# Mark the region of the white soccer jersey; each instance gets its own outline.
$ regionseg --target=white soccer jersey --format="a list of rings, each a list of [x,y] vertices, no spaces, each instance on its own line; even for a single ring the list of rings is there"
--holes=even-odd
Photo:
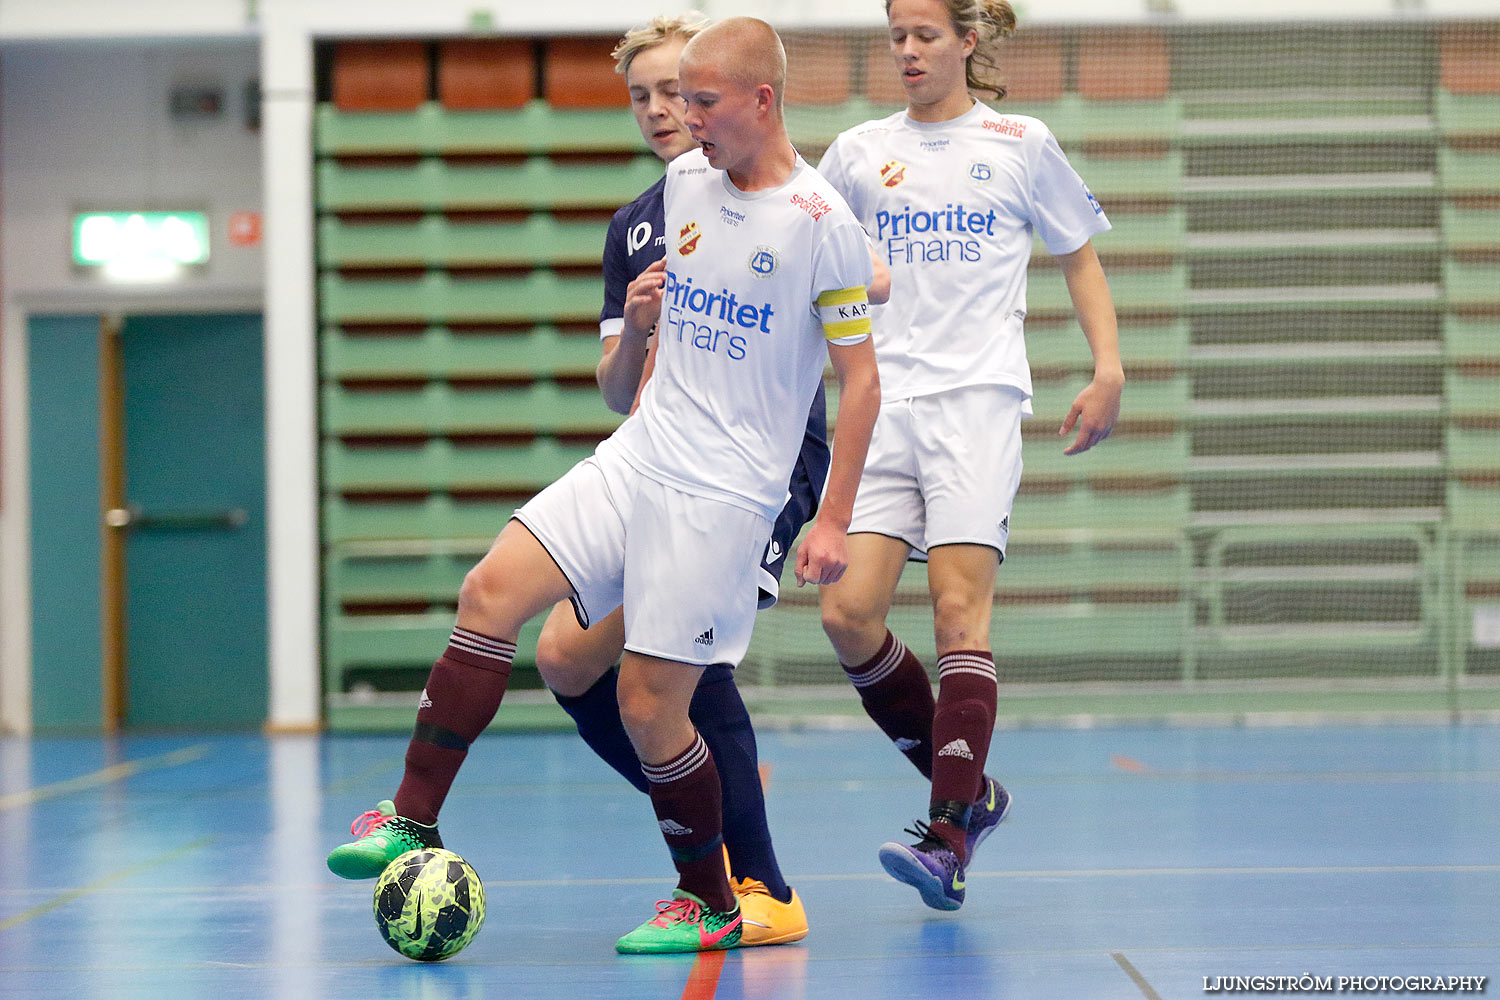
[[[845,198],[889,264],[893,280],[889,303],[872,309],[883,400],[905,399],[975,384],[1005,384],[1032,394],[1023,336],[1027,268],[1036,232],[1053,254],[1071,253],[1110,225],[1097,202],[1067,160],[1047,126],[1035,118],[1000,114],[978,101],[966,114],[942,123],[916,122],[903,112],[858,126],[839,135],[821,161],[819,170]]]
[[[802,443],[809,408],[827,360],[826,336],[837,336],[836,316],[830,326],[829,301],[841,290],[856,289],[861,303],[873,272],[862,227],[830,184],[799,157],[789,180],[775,189],[742,193],[697,150],[678,156],[668,167],[666,190],[667,277],[658,329],[655,369],[642,394],[641,406],[600,449],[614,448],[641,473],[685,492],[723,500],[774,518],[786,501],[788,479]]]

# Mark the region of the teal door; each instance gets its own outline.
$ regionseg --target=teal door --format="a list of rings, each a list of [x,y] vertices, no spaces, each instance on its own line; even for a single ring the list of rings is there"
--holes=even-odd
[[[124,725],[133,728],[239,728],[260,726],[266,718],[267,694],[262,323],[258,314],[130,317],[122,324],[120,347],[124,421],[123,440],[125,558],[125,658]]]

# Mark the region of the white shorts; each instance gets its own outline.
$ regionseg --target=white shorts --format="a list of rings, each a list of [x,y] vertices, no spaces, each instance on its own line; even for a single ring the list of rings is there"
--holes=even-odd
[[[927,550],[938,545],[966,543],[995,547],[1003,559],[1009,530],[1009,517],[1022,473],[1021,421],[1027,399],[1019,389],[1001,385],[978,385],[883,403],[878,414],[848,533],[872,532],[900,539],[912,547],[914,559],[925,559]]]
[[[644,655],[696,664],[725,663],[736,666],[748,649],[755,616],[757,571],[771,531],[771,522],[762,515],[721,501],[684,493],[643,476],[610,449],[601,448],[515,512],[515,517],[535,535],[565,575],[573,589],[572,604],[584,629],[624,605],[625,648]]]

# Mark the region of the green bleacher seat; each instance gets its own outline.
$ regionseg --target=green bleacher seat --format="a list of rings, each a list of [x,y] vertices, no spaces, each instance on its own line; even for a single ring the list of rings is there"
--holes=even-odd
[[[336,384],[324,386],[324,432],[338,435],[486,434],[549,433],[608,435],[623,418],[608,409],[596,387],[591,385],[571,386],[540,382],[517,386],[468,386],[433,381],[417,387],[398,386],[349,390]]]
[[[1458,478],[1449,481],[1446,499],[1449,523],[1457,531],[1471,534],[1500,535],[1500,484],[1489,474],[1484,473],[1473,479]]]
[[[1441,190],[1446,195],[1493,196],[1500,194],[1500,154],[1488,148],[1478,150],[1439,148],[1437,152],[1438,166]]]
[[[1466,427],[1450,425],[1445,428],[1445,447],[1449,468],[1458,473],[1490,472],[1500,474],[1500,427]],[[1500,417],[1500,400],[1496,400],[1494,412],[1494,417]]]
[[[1187,486],[1164,479],[1159,486],[1115,489],[1104,479],[1081,483],[1071,483],[1060,489],[1058,481],[1042,484],[1039,477],[1023,477],[1021,491],[1015,502],[1011,522],[1011,537],[1020,540],[1031,530],[1047,532],[1085,530],[1107,537],[1129,537],[1132,533],[1180,530],[1188,523],[1191,498]]]
[[[1174,421],[1182,418],[1188,413],[1192,387],[1186,375],[1163,378],[1132,378],[1128,377],[1122,397],[1121,418]],[[1037,378],[1033,380],[1033,405],[1036,423],[1059,425],[1067,414],[1077,396],[1089,383],[1092,369],[1085,373],[1075,374],[1059,381]]]
[[[326,271],[320,280],[323,321],[329,323],[415,323],[430,324],[492,322],[596,322],[603,297],[603,278],[593,275],[575,276],[539,270],[520,276],[457,277],[441,271],[430,271],[417,278],[357,279]]]
[[[1438,88],[1434,94],[1434,109],[1439,129],[1444,136],[1500,136],[1500,95],[1476,94],[1455,95]]]
[[[641,151],[643,144],[634,120],[616,109],[594,110],[558,110],[538,99],[515,111],[451,111],[434,101],[408,113],[342,113],[329,104],[319,104],[315,114],[316,151],[321,156],[391,155],[406,154],[540,154],[560,152],[594,152]]]
[[[1120,352],[1128,374],[1132,366],[1151,365],[1181,365],[1187,360],[1189,352],[1190,326],[1185,322],[1146,322],[1123,322],[1119,329]],[[1028,358],[1034,370],[1057,367],[1077,371],[1092,372],[1093,363],[1088,344],[1077,321],[1071,320],[1062,324],[1028,323],[1026,329],[1026,343]],[[1133,384],[1127,382],[1127,393],[1133,389]]]
[[[1150,254],[1175,256],[1185,251],[1187,222],[1185,212],[1179,208],[1153,213],[1115,211],[1108,195],[1100,195],[1104,209],[1113,227],[1110,231],[1094,236],[1091,241],[1103,259],[1107,275],[1110,270],[1111,255],[1126,254]],[[1033,253],[1039,255],[1048,252],[1039,239]],[[1120,196],[1126,198],[1132,197],[1130,192],[1122,192]]]
[[[465,574],[484,556],[487,546],[460,548],[437,546],[424,552],[407,545],[405,551],[379,555],[370,547],[342,546],[331,551],[326,562],[325,578],[331,599],[337,604],[454,603]]]
[[[1189,586],[1191,570],[1191,550],[1186,536],[1113,540],[1101,538],[1073,539],[1065,532],[1050,540],[1042,531],[1029,531],[1008,543],[1006,559],[996,579],[998,593],[1024,593],[1030,591],[1064,591],[1084,594],[1100,590],[1127,592],[1131,590],[1168,591]],[[914,576],[913,567],[909,567],[906,576]]]
[[[1023,440],[1024,475],[1079,481],[1114,478],[1137,479],[1145,477],[1181,478],[1187,471],[1190,436],[1186,430],[1163,434],[1141,434],[1117,428],[1106,441],[1081,454],[1069,456],[1062,453],[1077,433],[1063,437],[1055,433],[1057,421],[1039,419],[1032,422],[1041,425],[1042,433],[1028,433]]]
[[[1187,298],[1187,269],[1183,264],[1165,267],[1115,268],[1108,273],[1107,278],[1117,311],[1174,314],[1182,308]],[[1027,308],[1032,315],[1072,315],[1073,307],[1061,271],[1054,267],[1033,265],[1028,275]]]
[[[1450,416],[1477,417],[1500,417],[1500,371],[1483,371],[1471,373],[1461,369],[1448,371],[1445,375],[1445,384],[1447,409]]]
[[[510,518],[520,500],[480,498],[469,499],[441,494],[400,498],[385,495],[369,498],[347,497],[334,493],[325,495],[323,501],[324,540],[330,544],[358,541],[416,539],[493,539]]]
[[[579,333],[565,333],[547,324],[512,333],[503,331],[456,332],[445,327],[420,328],[410,333],[362,335],[326,325],[322,334],[322,360],[326,379],[388,379],[471,377],[558,376],[570,378],[591,378],[602,352],[596,328],[589,324]]]
[[[1444,246],[1451,250],[1492,250],[1500,236],[1500,209],[1492,207],[1477,208],[1449,203],[1442,208],[1442,238]]]
[[[1070,163],[1108,210],[1110,198],[1155,198],[1175,200],[1180,190],[1184,169],[1182,153],[1174,151],[1158,158],[1136,156],[1121,158],[1077,151],[1068,153]]]
[[[1443,271],[1445,297],[1450,306],[1466,306],[1482,304],[1500,305],[1500,266],[1490,262],[1472,262],[1456,260],[1444,261]]]
[[[1444,335],[1445,351],[1451,361],[1491,361],[1500,360],[1500,322],[1492,318],[1470,318],[1450,315],[1444,318]]]
[[[415,447],[351,445],[335,439],[324,443],[324,480],[326,488],[342,490],[388,490],[513,489],[539,490],[562,476],[579,461],[594,453],[592,444],[566,445],[548,437],[521,444],[460,445],[442,438],[432,438]]]
[[[517,209],[595,209],[612,211],[635,197],[662,177],[662,162],[647,153],[622,162],[567,161],[536,157],[514,162],[467,162],[425,158],[399,163],[356,164],[323,159],[317,166],[317,199],[321,212],[462,211]]]
[[[319,264],[326,268],[417,266],[429,267],[522,266],[599,266],[608,223],[602,221],[572,221],[537,212],[522,222],[479,222],[457,221],[433,214],[412,222],[350,222],[335,216],[325,216],[319,223]]]
[[[427,669],[444,648],[453,628],[454,613],[446,611],[395,616],[330,615],[326,623],[327,688],[331,693],[349,691],[351,677],[369,681],[384,671],[400,670],[419,674]],[[518,671],[534,666],[534,652],[543,621],[539,618],[522,627],[518,640],[514,667]],[[415,712],[414,700],[408,712]],[[456,599],[456,588],[449,599]]]

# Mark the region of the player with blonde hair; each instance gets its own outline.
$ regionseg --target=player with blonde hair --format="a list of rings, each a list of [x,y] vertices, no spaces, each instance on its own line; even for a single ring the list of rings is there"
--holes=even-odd
[[[1030,414],[1032,389],[1023,333],[1027,269],[1035,233],[1057,259],[1094,360],[1094,377],[1076,398],[1059,434],[1077,433],[1065,454],[1079,454],[1106,438],[1118,416],[1123,382],[1113,301],[1090,239],[1110,224],[1044,123],[1034,118],[1000,113],[970,95],[971,88],[1002,96],[1000,43],[1015,27],[1015,14],[1004,0],[886,0],[890,47],[909,104],[903,112],[847,130],[833,142],[819,167],[868,229],[892,271],[891,303],[875,310],[883,400],[850,527],[850,571],[820,595],[823,626],[869,715],[931,782],[927,821],[915,824],[916,844],[886,843],[879,852],[883,866],[936,909],[958,909],[965,896],[965,864],[1010,808],[1010,794],[984,771],[998,706],[990,631],[995,575],[1004,556],[1021,469],[1020,419]],[[927,560],[940,686],[935,700],[925,667],[885,625],[895,589],[908,557]]]

